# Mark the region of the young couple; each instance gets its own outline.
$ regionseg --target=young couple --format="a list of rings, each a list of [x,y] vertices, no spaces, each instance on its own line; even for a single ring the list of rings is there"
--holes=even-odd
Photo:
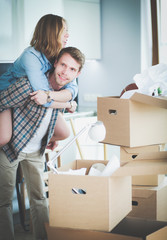
[[[2,194],[0,194],[0,239],[7,240],[14,238],[12,207],[13,192],[14,190],[18,165],[20,163],[24,176],[27,187],[27,190],[30,203],[30,210],[33,228],[34,239],[47,239],[44,223],[49,221],[47,203],[43,188],[44,152],[47,145],[52,149],[56,146],[58,140],[66,138],[69,134],[68,129],[62,116],[58,109],[66,108],[71,112],[75,111],[76,107],[76,103],[71,99],[74,99],[77,93],[77,87],[75,78],[79,75],[85,61],[84,56],[79,50],[73,47],[64,48],[68,37],[66,21],[62,18],[58,16],[49,14],[42,17],[37,24],[34,33],[31,44],[15,62],[8,72],[3,75],[0,79],[0,121],[1,127],[0,131],[1,145],[5,145],[0,150],[0,190]]]

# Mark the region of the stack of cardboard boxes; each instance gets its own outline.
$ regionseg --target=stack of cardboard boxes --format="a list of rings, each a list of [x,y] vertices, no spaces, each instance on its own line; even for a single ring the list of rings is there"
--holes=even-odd
[[[58,174],[49,173],[49,200],[50,216],[49,225],[46,225],[49,240],[54,239],[62,240],[66,239],[71,240],[79,239],[102,240],[129,240],[150,239],[167,240],[167,210],[165,201],[167,194],[165,175],[167,172],[167,153],[164,151],[160,151],[163,144],[167,142],[167,99],[158,99],[141,94],[135,94],[131,99],[120,99],[117,97],[105,97],[98,98],[98,103],[97,110],[98,120],[103,121],[106,128],[106,136],[104,143],[122,146],[120,154],[121,162],[121,166],[111,177],[91,176],[87,175],[83,176]],[[83,160],[76,160],[59,168],[59,172],[71,169],[77,169],[86,168],[88,172],[94,162],[107,164],[107,161]],[[154,186],[139,186],[145,177],[144,184],[151,185],[154,181]],[[139,214],[135,208],[140,206],[144,206],[138,210]],[[143,197],[147,200],[148,203],[143,202]],[[143,210],[143,216],[140,215]]]
[[[158,159],[166,158],[166,152],[162,152],[164,149],[167,142],[167,98],[157,98],[138,93],[136,93],[129,99],[122,99],[115,97],[106,97],[98,99],[98,119],[104,122],[107,132],[104,142],[106,143],[115,144],[120,146],[120,160],[122,163],[145,159],[155,160]],[[167,179],[165,178],[165,174],[160,174],[157,170],[157,174],[153,175],[132,176],[132,210],[129,215],[130,216],[152,219],[157,220],[167,221]]]
[[[158,220],[163,221],[167,221],[167,200],[166,202],[167,196],[167,177],[165,177],[165,174],[159,174],[155,175],[133,176],[132,179],[132,210],[128,216],[138,217],[140,218]],[[158,152],[163,149],[163,145],[152,145],[154,146],[149,146],[133,148],[121,147],[120,150],[120,158],[122,162],[127,161],[134,161],[133,156],[137,156],[136,159],[138,158],[143,159],[147,157],[151,159],[166,158],[166,152]],[[127,152],[127,157],[126,155]]]

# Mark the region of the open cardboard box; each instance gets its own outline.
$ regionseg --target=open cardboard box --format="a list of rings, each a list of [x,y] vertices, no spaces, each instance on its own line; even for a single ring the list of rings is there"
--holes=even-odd
[[[166,240],[167,234],[167,222],[152,221],[126,217],[110,232],[95,231],[78,229],[61,228],[53,227],[49,226],[49,224],[46,224],[46,229],[48,237],[48,240],[56,240],[54,239],[62,240],[66,239],[71,240],[122,240]]]
[[[97,97],[97,119],[103,122],[106,128],[106,136],[103,142],[105,143],[122,146],[133,147],[167,143],[167,105],[167,98],[159,98],[146,95],[137,92],[129,99],[122,99],[118,97]]]
[[[145,146],[137,147],[128,147],[120,146],[120,161],[123,162],[132,161],[137,157],[141,157],[138,155],[142,154],[155,152],[165,151],[165,144],[156,144],[154,145]]]
[[[164,180],[159,186],[155,187],[149,187],[143,186],[145,187],[137,186],[133,186],[132,189],[132,210],[129,214],[128,216],[141,218],[148,219],[163,221],[167,221],[167,178],[166,176]]]
[[[132,161],[135,159],[140,159],[140,155],[142,158],[146,158],[146,153],[148,156],[148,154],[152,156],[156,155],[158,151],[164,151],[165,147],[164,143],[163,145],[154,145],[139,147],[131,147],[133,148],[125,147],[120,147],[120,160],[121,162]],[[163,174],[159,174],[157,175],[153,175],[137,176],[133,176],[132,179],[132,185],[149,186],[157,186],[162,183],[165,177],[165,175]]]
[[[132,200],[131,177],[129,176],[109,177],[85,176],[53,174],[54,173],[49,173],[49,208],[50,212],[49,214],[50,218],[49,222],[50,226],[71,228],[78,229],[96,230],[109,231],[117,225],[132,209],[131,200]],[[83,160],[76,160],[68,164],[68,168],[66,165],[58,169],[64,171],[70,168],[75,169],[79,169],[85,167],[89,170],[91,166],[95,163],[102,163],[107,164],[107,161]],[[72,189],[81,189],[87,193],[85,194],[74,194]]]
[[[161,157],[161,152],[154,158],[150,156],[146,159],[135,160],[135,161],[125,163],[109,177],[92,176],[84,175],[86,176],[65,175],[50,173],[49,176],[49,198],[50,220],[50,226],[68,228],[93,230],[110,231],[132,210],[132,195],[131,176],[137,175],[154,174],[162,173],[163,174],[167,173],[167,153]],[[82,160],[76,160],[66,165],[65,165],[58,169],[60,171],[64,171],[70,169],[78,169],[86,167],[88,172],[93,163],[102,163],[107,164],[108,161]],[[85,190],[86,194],[74,194],[72,188]]]

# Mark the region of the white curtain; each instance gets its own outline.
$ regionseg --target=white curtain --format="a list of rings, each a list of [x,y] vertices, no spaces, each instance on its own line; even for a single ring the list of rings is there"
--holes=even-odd
[[[152,66],[152,35],[151,18],[151,7],[150,0],[141,0],[141,72],[151,66]]]

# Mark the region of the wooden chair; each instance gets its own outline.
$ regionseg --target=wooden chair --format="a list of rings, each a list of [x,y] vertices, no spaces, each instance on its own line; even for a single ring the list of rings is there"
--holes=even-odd
[[[16,188],[17,196],[19,211],[20,221],[21,225],[26,232],[27,230],[27,226],[25,222],[26,216],[26,209],[25,204],[26,192],[24,179],[20,163],[18,166],[16,180]]]
[[[122,91],[120,95],[120,98],[126,91],[138,89],[137,85],[134,83],[130,83],[132,84],[127,85]]]

